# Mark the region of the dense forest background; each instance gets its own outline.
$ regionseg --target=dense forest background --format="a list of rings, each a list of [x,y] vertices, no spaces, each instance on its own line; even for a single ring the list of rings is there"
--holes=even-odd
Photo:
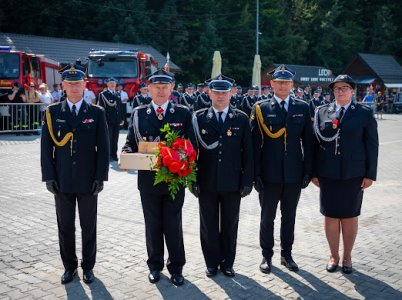
[[[171,59],[183,69],[179,78],[187,82],[208,78],[211,71],[213,51],[220,49],[223,61],[223,73],[234,77],[240,82],[250,82],[254,55],[256,51],[256,0],[224,0],[220,1],[204,0],[127,0],[123,1],[95,0],[82,1],[76,0],[52,0],[30,1],[0,0],[0,31],[5,32],[91,40],[109,41],[150,45],[164,54],[169,51]],[[338,72],[359,52],[393,55],[398,61],[402,63],[402,0],[339,0],[335,1],[321,0],[260,0],[259,25],[260,52],[263,68],[273,63],[302,64],[324,66]],[[243,74],[243,78],[239,78],[239,74]]]

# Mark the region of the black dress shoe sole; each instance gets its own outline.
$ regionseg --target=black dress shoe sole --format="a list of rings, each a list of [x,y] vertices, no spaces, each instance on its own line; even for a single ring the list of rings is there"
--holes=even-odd
[[[270,274],[271,273],[271,269],[268,269],[270,270],[260,267],[259,266],[260,271],[265,274]]]
[[[213,272],[210,272],[206,271],[206,276],[209,277],[213,277],[217,275],[217,271]]]
[[[95,278],[94,277],[91,279],[86,279],[84,276],[83,281],[83,282],[87,284],[90,284],[95,281],[94,280]]]
[[[226,272],[222,271],[223,274],[228,277],[234,277],[235,275],[234,271],[233,273],[231,272]]]

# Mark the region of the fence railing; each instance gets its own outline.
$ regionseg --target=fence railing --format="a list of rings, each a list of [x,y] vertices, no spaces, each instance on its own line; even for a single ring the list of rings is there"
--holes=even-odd
[[[40,130],[42,117],[47,104],[37,103],[20,103],[16,104],[10,103],[0,103],[0,133],[39,133]]]

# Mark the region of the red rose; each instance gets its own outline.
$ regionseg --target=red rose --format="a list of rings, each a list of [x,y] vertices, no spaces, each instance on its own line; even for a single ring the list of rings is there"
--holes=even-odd
[[[180,138],[177,138],[172,144],[172,148],[177,149],[178,149],[182,150],[183,148],[183,143],[186,141]]]
[[[169,166],[168,164],[168,168],[171,173],[176,173],[180,170],[181,166],[181,164],[179,162],[175,161],[173,161]]]

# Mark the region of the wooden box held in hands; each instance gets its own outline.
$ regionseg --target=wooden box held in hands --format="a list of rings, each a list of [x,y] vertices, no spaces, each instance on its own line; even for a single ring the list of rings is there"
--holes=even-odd
[[[155,154],[158,148],[158,142],[139,142],[138,149],[138,153],[122,153],[120,156],[120,168],[123,169],[147,170],[151,170],[151,167],[155,164],[156,160],[156,156]]]

